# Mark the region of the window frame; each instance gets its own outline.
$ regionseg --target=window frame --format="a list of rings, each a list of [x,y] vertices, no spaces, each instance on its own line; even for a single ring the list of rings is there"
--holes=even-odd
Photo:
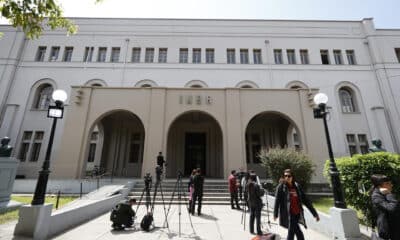
[[[320,51],[321,61],[322,65],[329,65],[331,64],[329,54],[329,50],[325,49],[320,49]],[[325,60],[327,61],[324,61]]]
[[[148,47],[150,48],[145,48],[145,63],[154,63],[154,60],[155,48]]]
[[[64,52],[62,61],[65,62],[71,62],[72,60],[72,56],[74,47],[70,46],[66,46],[64,49]]]
[[[310,64],[309,57],[308,49],[300,49],[299,52],[300,56],[301,64]]]
[[[141,48],[139,47],[133,47],[132,49],[132,53],[131,62],[134,63],[140,63],[141,57]]]
[[[104,62],[106,61],[107,51],[107,47],[98,47],[97,62]]]
[[[50,52],[49,60],[50,62],[57,61],[60,51],[60,46],[52,46]]]
[[[341,106],[342,113],[357,113],[359,112],[358,109],[355,94],[353,90],[347,87],[341,87],[338,92]]]
[[[121,49],[120,47],[112,47],[111,49],[110,62],[114,62],[115,63],[119,62],[120,55]]]
[[[192,63],[196,64],[200,64],[201,62],[201,48],[193,48],[192,53]]]
[[[213,48],[206,48],[206,63],[211,64],[215,63],[215,49]]]
[[[249,64],[249,50],[247,49],[241,49],[239,50],[240,56],[240,64]]]
[[[292,64],[297,64],[296,62],[296,58],[295,49],[286,49],[286,51],[288,63],[289,64],[294,65]]]
[[[282,49],[274,49],[274,58],[275,64],[283,64],[283,53]]]
[[[228,48],[226,49],[227,59],[227,64],[236,64],[236,52],[234,48]]]
[[[263,64],[262,57],[262,50],[260,49],[253,49],[253,63],[256,64]]]
[[[167,63],[168,53],[168,48],[159,48],[158,61],[158,63]]]
[[[344,63],[342,53],[343,52],[339,49],[334,49],[333,52],[335,63],[337,65],[343,65]]]
[[[188,63],[189,61],[188,62],[189,58],[188,60],[189,56],[189,49],[187,48],[180,48],[179,51],[179,63]]]
[[[43,62],[45,58],[45,55],[47,50],[47,46],[39,46],[36,53],[35,57],[35,61],[38,62]]]
[[[357,65],[356,57],[355,55],[355,51],[351,49],[347,49],[349,50],[346,50],[346,54],[348,63],[350,65]]]

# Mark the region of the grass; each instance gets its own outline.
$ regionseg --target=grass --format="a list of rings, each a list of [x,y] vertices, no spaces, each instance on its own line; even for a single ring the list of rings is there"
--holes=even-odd
[[[16,220],[18,219],[19,209],[3,213],[0,214],[0,224],[2,224],[6,223],[10,221]],[[11,195],[11,200],[17,201],[26,204],[30,204],[32,200],[33,196],[19,196]],[[61,196],[59,200],[59,205],[58,207],[60,208],[64,205],[76,199],[78,197],[70,196]],[[45,202],[48,203],[52,203],[53,205],[53,210],[55,210],[56,201],[56,197],[54,196],[46,196],[46,198]]]
[[[333,198],[325,197],[321,198],[320,198],[313,200],[313,204],[315,208],[319,211],[329,214],[329,209],[334,205],[333,202]],[[360,223],[365,224],[364,217],[364,216],[362,212],[358,210],[356,210],[358,219],[359,219]],[[352,206],[347,206],[348,208],[353,209],[355,210],[356,209]]]

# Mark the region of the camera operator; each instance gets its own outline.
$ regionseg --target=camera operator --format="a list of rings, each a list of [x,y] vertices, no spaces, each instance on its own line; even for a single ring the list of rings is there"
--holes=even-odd
[[[261,212],[263,205],[261,197],[264,195],[264,191],[256,181],[257,181],[257,176],[251,173],[246,186],[246,191],[248,194],[248,198],[247,198],[250,211],[250,222],[249,220],[250,228],[250,233],[255,234],[254,231],[254,222],[256,222],[256,225],[257,235],[262,235],[263,233],[261,230]]]
[[[164,157],[162,154],[162,152],[159,152],[159,155],[157,157],[157,165],[161,167],[162,170],[164,167],[165,162]]]
[[[238,187],[239,199],[241,202],[243,199],[243,190],[245,187],[245,185],[242,185],[242,180],[246,175],[247,173],[243,170],[242,166],[239,170],[240,171],[236,173],[236,177],[238,181],[239,185]]]
[[[123,230],[126,228],[130,228],[133,224],[135,215],[136,215],[135,211],[132,209],[132,205],[136,203],[136,199],[132,198],[127,201],[119,203],[113,209],[111,213],[110,220],[113,222],[112,227],[115,230]]]

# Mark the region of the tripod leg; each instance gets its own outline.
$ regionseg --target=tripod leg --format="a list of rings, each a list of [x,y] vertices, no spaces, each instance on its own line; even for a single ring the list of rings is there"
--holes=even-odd
[[[162,184],[160,182],[160,188],[162,200],[164,210],[165,218],[167,219],[168,216],[167,213],[165,205],[164,196],[162,188]],[[167,222],[167,227],[169,230],[169,225],[167,220],[166,224]]]
[[[173,191],[169,204],[165,220],[163,226],[165,226],[166,222],[168,225],[168,220],[167,218],[169,214],[171,207],[172,202],[175,195],[176,190],[178,185],[178,182],[176,182],[174,187]]]
[[[146,189],[146,187],[144,187],[144,188],[141,195],[140,199],[137,205],[137,207],[135,212],[137,213],[142,200]]]
[[[180,183],[179,187],[180,187],[178,191],[182,193],[180,194],[184,196],[184,200],[185,198],[187,202],[188,201],[188,197],[186,195],[186,191],[185,193],[183,186],[181,178],[180,181],[179,179]],[[187,210],[188,215],[192,230],[193,230],[193,234],[195,234],[196,236],[196,234],[191,218],[190,212],[188,211]],[[179,203],[177,204],[180,204],[180,200]]]

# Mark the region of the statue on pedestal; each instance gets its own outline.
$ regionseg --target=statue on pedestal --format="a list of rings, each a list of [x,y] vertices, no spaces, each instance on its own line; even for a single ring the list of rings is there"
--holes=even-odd
[[[386,152],[386,149],[382,148],[382,143],[380,139],[375,139],[373,140],[372,141],[373,147],[371,148],[369,148],[369,152]]]
[[[6,136],[7,137],[5,137],[1,140],[0,153],[0,157],[10,157],[11,155],[12,150],[13,148],[9,145],[8,145],[10,141],[10,138]]]

